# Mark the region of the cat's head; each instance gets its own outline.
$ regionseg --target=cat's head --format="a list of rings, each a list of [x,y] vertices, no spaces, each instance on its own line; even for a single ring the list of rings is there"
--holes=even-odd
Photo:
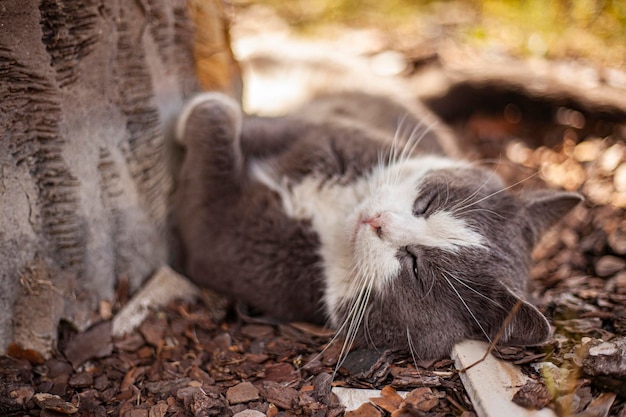
[[[352,257],[352,268],[347,277],[336,277],[334,297],[326,299],[333,324],[348,333],[352,322],[358,342],[379,347],[409,349],[420,359],[447,356],[454,344],[466,338],[494,340],[509,313],[521,298],[522,305],[501,334],[500,344],[531,345],[544,341],[549,335],[549,323],[538,310],[523,299],[533,246],[543,231],[554,223],[581,201],[579,194],[548,190],[515,194],[508,191],[497,176],[491,171],[442,158],[427,157],[381,168],[372,175],[372,193],[348,220],[345,230]]]

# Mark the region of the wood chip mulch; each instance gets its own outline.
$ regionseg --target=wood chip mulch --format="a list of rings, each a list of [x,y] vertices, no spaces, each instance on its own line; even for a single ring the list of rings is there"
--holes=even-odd
[[[343,415],[345,410],[331,390],[331,386],[386,387],[387,398],[395,394],[382,409],[394,411],[396,415],[461,415],[470,415],[471,406],[457,375],[451,371],[452,361],[446,360],[421,365],[426,367],[417,369],[399,352],[356,351],[350,354],[333,379],[333,374],[341,348],[341,343],[329,343],[331,337],[327,330],[307,324],[268,324],[235,317],[216,323],[205,305],[200,302],[192,304],[177,300],[166,308],[153,312],[135,333],[112,339],[109,326],[97,328],[97,341],[92,332],[70,335],[63,350],[47,361],[35,353],[12,347],[11,356],[0,357],[0,413],[4,415],[56,416],[60,415],[149,417],[178,416],[271,416],[304,415],[329,417]],[[419,387],[406,400],[397,400],[395,390],[409,390]]]

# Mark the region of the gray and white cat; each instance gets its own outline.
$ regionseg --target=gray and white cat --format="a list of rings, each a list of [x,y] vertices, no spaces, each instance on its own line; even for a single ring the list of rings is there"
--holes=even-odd
[[[222,94],[208,93],[195,98],[186,107],[179,120],[179,137],[186,150],[175,198],[175,217],[185,253],[184,268],[193,281],[246,303],[275,318],[328,323],[357,344],[410,350],[420,359],[446,357],[455,343],[466,338],[492,340],[512,308],[524,295],[532,247],[543,232],[582,200],[578,194],[548,190],[512,194],[493,171],[443,155],[437,129],[429,125],[429,114],[416,114],[388,97],[357,93],[338,93],[319,97],[287,117],[265,118],[244,115],[237,103]],[[549,336],[549,323],[537,309],[525,301],[501,336],[500,344],[525,345],[541,343]]]

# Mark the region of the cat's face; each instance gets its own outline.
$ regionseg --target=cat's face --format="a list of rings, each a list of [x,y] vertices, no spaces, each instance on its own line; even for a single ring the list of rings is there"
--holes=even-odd
[[[388,167],[373,174],[370,194],[347,220],[345,233],[352,257],[352,270],[340,290],[341,295],[330,303],[333,324],[361,343],[380,347],[409,349],[417,356],[424,359],[448,355],[453,344],[465,338],[493,339],[523,292],[530,261],[530,253],[538,232],[576,204],[580,198],[572,194],[537,195],[527,198],[520,198],[510,193],[492,172],[447,159],[422,159]],[[529,304],[524,303],[501,337],[500,342],[525,345],[542,342],[548,336],[549,326],[542,314]],[[544,213],[538,209],[546,207],[546,199],[555,201]]]

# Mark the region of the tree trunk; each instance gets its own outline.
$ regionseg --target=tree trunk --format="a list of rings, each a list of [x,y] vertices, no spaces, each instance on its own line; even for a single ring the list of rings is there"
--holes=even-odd
[[[4,350],[11,341],[47,354],[54,348],[59,320],[67,320],[81,330],[98,320],[97,307],[102,300],[114,301],[116,285],[121,278],[128,281],[132,292],[159,266],[168,262],[168,202],[173,183],[167,132],[184,99],[199,88],[194,67],[194,28],[185,0],[84,0],[2,0],[0,16],[0,199],[0,349]],[[229,90],[236,80],[232,68],[217,68],[233,65],[226,41],[220,1],[214,0],[210,25],[216,25],[218,52],[226,58],[216,62],[216,70],[231,74],[210,87]]]

